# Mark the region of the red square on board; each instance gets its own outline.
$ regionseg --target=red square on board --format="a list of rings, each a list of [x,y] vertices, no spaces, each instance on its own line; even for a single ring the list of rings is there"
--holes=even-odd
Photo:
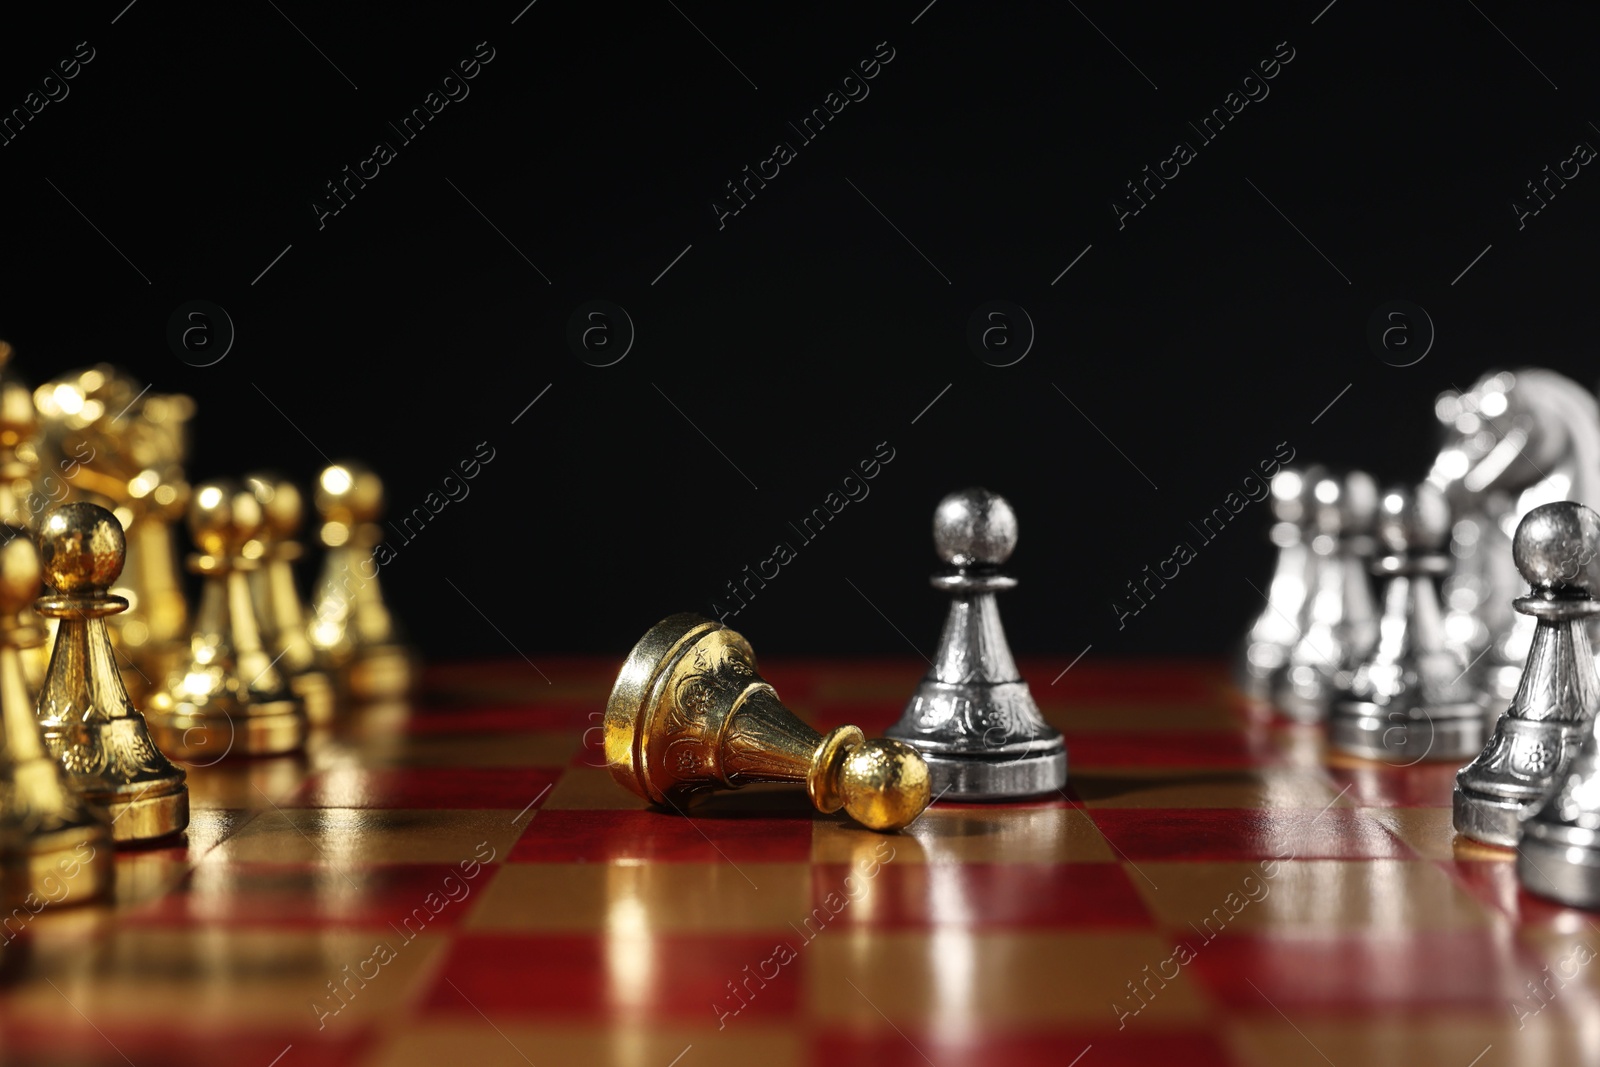
[[[1226,731],[1194,731],[1162,730],[1158,731],[1100,732],[1070,732],[1066,736],[1071,764],[1081,767],[1242,767],[1263,765],[1265,761],[1254,755],[1243,734]]]
[[[1201,975],[1213,995],[1232,1009],[1257,1011],[1274,1016],[1279,1009],[1294,1018],[1317,1010],[1335,1013],[1376,1009],[1393,1012],[1440,1008],[1479,1008],[1509,1022],[1515,1018],[1509,1005],[1529,996],[1525,983],[1543,976],[1538,966],[1517,947],[1517,941],[1490,930],[1428,932],[1396,931],[1352,932],[1322,939],[1225,934],[1210,942],[1196,944],[1197,957],[1184,969]]]
[[[794,1016],[804,987],[805,947],[801,937],[597,935],[520,937],[462,935],[453,943],[423,1004],[424,1012],[460,1014],[477,1020],[479,1010],[495,1018],[529,1017],[624,1021],[669,1021],[716,1028],[726,1012],[728,1020],[771,1020]],[[787,953],[774,955],[780,942],[787,940]]]
[[[602,724],[603,708],[596,708],[591,701],[564,701],[555,703],[489,705],[454,708],[439,707],[420,710],[405,721],[405,730],[412,734],[460,733],[468,734],[577,731]]]
[[[1330,807],[1319,813],[1313,809],[1086,809],[1098,828],[1122,856],[1130,860],[1197,861],[1243,861],[1293,856],[1298,859],[1351,859],[1414,858],[1416,853],[1375,820],[1356,809]]]

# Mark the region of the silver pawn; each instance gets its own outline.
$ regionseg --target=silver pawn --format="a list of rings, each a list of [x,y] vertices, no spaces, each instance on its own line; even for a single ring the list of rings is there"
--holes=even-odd
[[[1586,628],[1600,608],[1593,594],[1598,586],[1588,568],[1600,547],[1600,515],[1577,502],[1561,501],[1534,508],[1519,523],[1512,543],[1515,565],[1531,587],[1530,594],[1514,601],[1516,610],[1537,620],[1531,649],[1515,696],[1483,751],[1458,773],[1453,798],[1455,830],[1470,837],[1507,848],[1517,846],[1523,819],[1554,790],[1589,733],[1600,699],[1600,682]]]
[[[1271,699],[1272,678],[1286,665],[1290,651],[1300,636],[1313,572],[1309,525],[1315,513],[1312,489],[1327,474],[1322,468],[1313,466],[1302,470],[1283,468],[1271,480],[1271,508],[1275,521],[1268,536],[1279,550],[1267,595],[1267,605],[1248,632],[1237,672],[1238,685],[1247,696],[1260,701]]]
[[[1313,485],[1312,585],[1300,636],[1274,682],[1274,702],[1285,715],[1300,722],[1323,722],[1337,693],[1347,686],[1356,667],[1363,662],[1376,642],[1378,618],[1366,562],[1376,551],[1372,531],[1377,509],[1377,486],[1371,475],[1353,470],[1342,478],[1326,476]]]
[[[1363,757],[1413,763],[1427,758],[1465,760],[1481,750],[1486,732],[1483,711],[1465,660],[1446,643],[1437,585],[1452,567],[1444,551],[1451,529],[1450,509],[1442,492],[1425,483],[1412,490],[1402,487],[1389,490],[1381,500],[1377,535],[1387,553],[1373,563],[1373,574],[1387,578],[1378,640],[1369,658],[1356,669],[1349,687],[1334,704],[1330,719],[1330,742],[1334,748]]]
[[[1015,665],[998,613],[995,593],[1015,587],[1016,580],[997,569],[1010,557],[1017,540],[1017,518],[1003,497],[975,487],[949,495],[936,507],[933,528],[936,551],[949,568],[931,578],[933,586],[953,595],[935,660],[896,724],[885,733],[916,748],[928,764],[933,794],[963,799],[1005,799],[1028,796],[1062,788],[1067,774],[1066,750],[1061,734],[1045,722]]]

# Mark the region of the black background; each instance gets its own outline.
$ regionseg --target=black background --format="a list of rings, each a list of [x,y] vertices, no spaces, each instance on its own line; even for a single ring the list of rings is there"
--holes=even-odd
[[[929,652],[941,621],[928,519],[940,495],[976,482],[1009,496],[1022,524],[1004,616],[1017,651],[1051,656],[1221,653],[1254,615],[1270,560],[1265,504],[1252,505],[1122,630],[1110,602],[1286,441],[1300,459],[1365,465],[1386,480],[1419,478],[1434,448],[1433,396],[1492,367],[1543,364],[1596,384],[1592,250],[1600,209],[1600,177],[1590,165],[1520,230],[1510,203],[1580,140],[1598,146],[1593,18],[1582,5],[1324,3],[1265,6],[995,5],[948,0],[782,7],[573,3],[311,5],[295,0],[218,5],[116,0],[0,19],[0,109],[11,110],[82,40],[96,56],[0,155],[6,217],[0,327],[31,381],[103,359],[199,404],[190,474],[198,480],[271,463],[308,480],[327,457],[362,456],[386,477],[392,516],[412,510],[485,441],[496,457],[382,569],[389,598],[430,657],[622,651],[661,615],[710,608],[725,584],[787,539],[799,553],[732,621],[767,655]],[[568,317],[592,298],[626,307],[638,337],[621,363],[587,366],[566,343]],[[1038,337],[1021,363],[990,367],[967,346],[968,316],[990,299],[1025,307]],[[168,350],[167,319],[191,299],[223,306],[237,331],[226,359],[198,369]],[[1390,367],[1365,341],[1372,311],[1400,298],[1425,308],[1438,334],[1425,359]],[[495,57],[410,145],[385,126],[421,102],[482,41]],[[810,545],[789,530],[883,441],[895,457]],[[789,130],[882,42],[895,56],[811,144]],[[1189,129],[1283,43],[1295,56],[1212,144]],[[1120,229],[1110,202],[1183,139],[1198,157]],[[784,139],[798,157],[720,229],[711,203]],[[320,228],[312,202],[383,139],[398,156]]]

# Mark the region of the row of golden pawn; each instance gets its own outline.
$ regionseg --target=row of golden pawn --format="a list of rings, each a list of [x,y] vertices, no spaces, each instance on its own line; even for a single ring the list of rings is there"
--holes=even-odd
[[[129,610],[111,619],[111,634],[126,684],[138,701],[157,696],[199,635],[183,588],[173,527],[193,510],[199,492],[223,491],[224,486],[190,488],[183,468],[195,405],[187,395],[157,393],[108,363],[71,371],[30,390],[16,370],[11,346],[0,340],[0,522],[34,529],[48,507],[70,500],[88,500],[111,509],[127,532],[127,567],[112,592],[129,600]],[[306,510],[298,487],[284,478],[263,474],[245,480],[261,507],[261,522],[241,550],[256,565],[249,579],[263,641],[302,690],[314,723],[331,714],[330,688],[316,673],[340,669],[350,696],[359,701],[385,700],[404,693],[410,684],[409,660],[400,649],[394,622],[381,596],[373,550],[381,541],[382,484],[375,474],[354,462],[323,469],[315,483],[319,539],[328,551],[308,616],[296,591],[291,565],[301,554],[298,538]],[[24,659],[35,688],[44,674],[43,652]],[[246,738],[244,752],[257,753]]]

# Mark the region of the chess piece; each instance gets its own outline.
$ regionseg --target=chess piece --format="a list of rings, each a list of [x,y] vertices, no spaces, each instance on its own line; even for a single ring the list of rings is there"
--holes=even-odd
[[[843,725],[822,736],[797,718],[756,671],[753,649],[741,635],[711,620],[687,613],[671,616],[651,628],[632,649],[610,694],[603,720],[606,758],[617,781],[644,799],[679,810],[693,794],[721,788],[734,789],[755,782],[804,782],[812,803],[824,814],[844,810],[862,825],[881,832],[905,827],[927,807],[931,796],[927,766],[912,748],[891,739],[866,740],[860,728]]]
[[[0,900],[7,910],[28,901],[81,902],[100,896],[112,882],[111,829],[108,818],[67,785],[61,766],[47,754],[32,694],[25,683],[21,650],[44,643],[44,631],[31,607],[42,588],[42,569],[38,549],[27,529],[12,525],[0,525],[0,799]]]
[[[1446,392],[1437,398],[1434,413],[1446,432],[1427,479],[1448,493],[1457,520],[1451,547],[1457,570],[1447,587],[1446,637],[1462,642],[1492,708],[1501,707],[1516,694],[1536,627],[1533,618],[1507,610],[1522,589],[1521,577],[1511,563],[1511,541],[1520,521],[1536,506],[1560,500],[1600,503],[1600,406],[1585,387],[1550,370],[1526,368],[1486,373],[1465,392]],[[1589,624],[1591,645],[1600,639],[1600,618]]]
[[[1425,482],[1413,491],[1403,487],[1391,489],[1381,498],[1378,536],[1387,553],[1373,563],[1373,573],[1387,579],[1377,642],[1370,656],[1354,672],[1351,684],[1334,703],[1328,736],[1333,747],[1352,754],[1410,765],[1423,759],[1466,760],[1481,750],[1486,732],[1483,713],[1464,659],[1445,643],[1437,583],[1450,569],[1450,559],[1443,552],[1452,524],[1443,493]]]
[[[335,710],[335,692],[330,676],[318,666],[316,654],[308,639],[306,614],[296,586],[292,563],[300,558],[304,549],[296,538],[303,524],[303,497],[292,481],[269,474],[256,474],[244,480],[262,507],[264,521],[259,536],[262,546],[261,565],[248,573],[252,595],[260,611],[260,627],[263,644],[278,660],[280,668],[288,677],[290,688],[303,699],[309,723],[322,726],[332,721]]]
[[[1288,717],[1307,724],[1325,720],[1334,696],[1349,685],[1355,669],[1364,661],[1377,638],[1377,613],[1373,598],[1367,561],[1376,547],[1371,533],[1378,503],[1376,483],[1369,474],[1353,470],[1343,477],[1326,476],[1313,485],[1312,584],[1301,633],[1274,682],[1275,705]]]
[[[1000,618],[995,593],[1016,587],[1016,579],[998,569],[1014,551],[1018,533],[1014,512],[1004,498],[978,487],[946,495],[936,508],[932,527],[936,552],[949,567],[931,578],[932,585],[952,597],[935,659],[896,724],[885,733],[917,749],[928,765],[935,794],[956,799],[1007,799],[1060,790],[1067,777],[1066,747],[1060,733],[1044,721],[1012,658]]]
[[[1301,470],[1281,468],[1270,482],[1271,508],[1275,520],[1269,538],[1279,551],[1267,595],[1267,604],[1247,634],[1237,674],[1241,690],[1253,700],[1267,700],[1271,697],[1272,680],[1286,664],[1291,650],[1299,639],[1313,573],[1310,543],[1314,533],[1309,530],[1317,508],[1312,490],[1327,475],[1323,468],[1314,466]]]
[[[383,510],[383,486],[377,475],[360,464],[346,462],[323,469],[316,483],[315,503],[322,520],[319,536],[326,550],[322,575],[314,593],[309,637],[312,645],[341,670],[346,690],[359,703],[403,697],[411,688],[414,672],[410,651],[400,642],[398,627],[383,598],[378,568],[394,555],[383,542],[383,532],[376,522]]]
[[[1455,830],[1477,840],[1509,848],[1517,845],[1521,821],[1565,779],[1568,766],[1589,733],[1600,700],[1600,682],[1588,636],[1588,621],[1600,612],[1594,593],[1599,586],[1589,568],[1600,548],[1600,515],[1579,503],[1562,501],[1533,508],[1518,525],[1512,544],[1515,564],[1531,588],[1529,594],[1515,601],[1516,610],[1537,620],[1531,648],[1514,700],[1498,721],[1484,750],[1458,773],[1453,798]]]
[[[58,620],[58,634],[36,709],[47,748],[65,770],[71,785],[91,803],[108,810],[115,842],[155,840],[182,831],[190,821],[185,772],[172,765],[152,741],[146,723],[129,699],[116,667],[105,618],[126,608],[126,600],[106,593],[121,571],[125,556],[124,531],[110,511],[84,501],[59,506],[46,514],[37,536],[45,583],[53,592],[34,603],[39,614]]]
[[[290,753],[302,747],[309,727],[303,701],[292,692],[278,664],[263,647],[257,626],[257,608],[251,599],[247,574],[259,565],[257,537],[263,523],[262,508],[253,493],[230,481],[214,481],[197,486],[189,510],[189,526],[198,551],[190,559],[190,568],[203,577],[203,590],[187,657],[148,699],[148,720],[159,745],[177,758],[212,763],[226,755],[260,756]]]

